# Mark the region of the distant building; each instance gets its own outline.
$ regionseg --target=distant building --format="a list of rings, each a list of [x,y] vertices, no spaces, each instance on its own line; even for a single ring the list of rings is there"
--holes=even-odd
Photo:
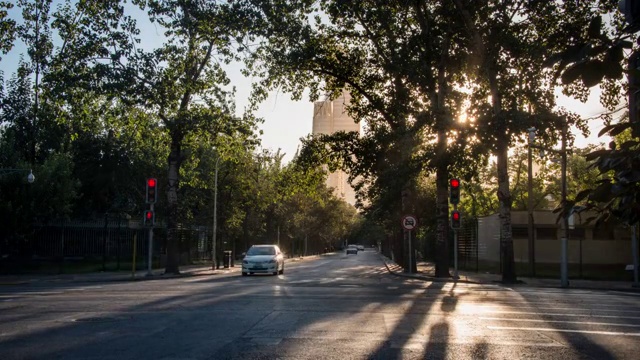
[[[586,219],[597,214],[574,215],[568,234],[568,260],[570,277],[592,276],[596,274],[611,273],[624,273],[625,266],[632,263],[632,251],[630,229],[610,222],[606,222],[595,228],[593,223],[587,223]],[[558,215],[550,210],[537,210],[533,212],[534,222],[534,247],[536,268],[540,274],[549,274],[559,270],[561,246],[560,224],[556,222]],[[478,218],[476,231],[477,237],[477,245],[474,249],[481,269],[499,272],[501,264],[500,251],[500,220],[498,214]],[[511,216],[514,259],[521,272],[527,272],[529,268],[528,261],[529,257],[527,219],[527,211],[512,211]]]
[[[343,91],[342,95],[334,100],[319,101],[314,103],[313,125],[312,134],[330,134],[340,131],[353,131],[360,132],[360,124],[355,122],[346,112],[345,108],[349,103],[351,97],[348,92]],[[328,175],[327,182],[327,186],[334,189],[334,193],[337,197],[341,198],[350,204],[355,205],[356,199],[354,190],[348,182],[348,175],[343,171],[339,170]]]

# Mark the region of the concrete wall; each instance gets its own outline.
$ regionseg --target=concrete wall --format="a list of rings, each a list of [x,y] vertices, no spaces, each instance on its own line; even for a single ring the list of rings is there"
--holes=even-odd
[[[594,229],[592,224],[586,224],[586,219],[590,216],[583,216],[574,218],[575,230],[570,230],[568,245],[568,259],[570,264],[601,265],[628,264],[632,262],[630,231],[622,227],[605,224],[600,228]],[[534,235],[536,263],[560,264],[560,228],[556,221],[557,215],[549,211],[535,211],[534,216],[535,231]],[[478,225],[479,262],[500,262],[500,241],[499,237],[500,231],[498,214],[478,218]],[[512,221],[514,248],[514,258],[517,263],[527,263],[529,250],[528,246],[527,223],[527,212],[512,212]]]

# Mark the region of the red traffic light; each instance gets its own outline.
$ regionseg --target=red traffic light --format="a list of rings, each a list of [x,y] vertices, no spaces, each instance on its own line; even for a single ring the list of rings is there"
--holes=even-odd
[[[455,210],[451,213],[451,227],[455,230],[460,229],[461,227],[461,215],[459,211]]]
[[[155,216],[154,211],[149,210],[145,210],[143,216],[143,222],[144,226],[153,226],[155,223]]]
[[[147,178],[146,183],[146,189],[145,202],[148,204],[154,204],[156,203],[158,198],[157,183],[157,179],[155,178]]]
[[[455,205],[459,203],[460,199],[460,180],[457,178],[454,178],[450,179],[450,196],[449,201],[450,203]]]

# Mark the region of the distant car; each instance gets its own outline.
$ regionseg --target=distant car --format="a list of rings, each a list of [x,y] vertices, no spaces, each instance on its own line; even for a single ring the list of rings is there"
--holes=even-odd
[[[359,251],[364,251],[365,249],[366,248],[362,245],[357,245],[358,252]]]
[[[358,251],[358,247],[355,245],[349,245],[346,250],[346,253],[347,255],[352,254],[356,254],[357,256]]]
[[[278,246],[274,245],[254,245],[247,251],[242,263],[242,276],[245,276],[256,273],[263,273],[276,275],[284,273],[284,256]]]

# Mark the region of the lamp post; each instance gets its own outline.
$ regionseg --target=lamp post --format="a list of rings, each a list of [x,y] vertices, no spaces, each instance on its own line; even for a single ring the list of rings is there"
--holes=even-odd
[[[561,287],[565,288],[569,286],[568,275],[568,218],[567,214],[562,215],[561,240]],[[561,167],[561,180],[562,188],[561,195],[563,206],[566,202],[567,194],[567,181],[566,177],[567,167],[567,154],[566,150],[567,142],[567,126],[565,122],[562,131]]]
[[[533,192],[532,167],[532,147],[535,137],[535,128],[533,127],[528,129],[528,178],[528,197],[527,201],[528,221],[528,251],[529,255],[528,257],[531,275],[535,277],[536,272],[535,269],[535,251],[534,230],[533,207],[533,201],[532,196]]]
[[[27,176],[27,180],[30,184],[34,182],[35,181],[35,177],[31,169],[27,170],[28,169],[4,169],[0,168],[0,175],[12,174],[13,173],[25,172],[29,171],[29,173]]]
[[[213,219],[212,244],[212,270],[215,270],[217,266],[216,249],[217,241],[216,243],[217,229],[217,202],[218,180],[218,167],[220,158],[219,154],[216,159],[215,165],[214,178],[214,196]]]
[[[567,196],[567,179],[566,175],[567,169],[567,140],[568,126],[565,121],[562,128],[562,141],[560,150],[549,149],[533,144],[534,133],[533,128],[529,129],[530,139],[531,143],[529,148],[536,148],[553,152],[561,156],[561,204],[564,206]],[[568,214],[564,213],[562,217],[561,228],[561,262],[560,267],[561,283],[561,287],[565,288],[569,286],[568,275]]]

